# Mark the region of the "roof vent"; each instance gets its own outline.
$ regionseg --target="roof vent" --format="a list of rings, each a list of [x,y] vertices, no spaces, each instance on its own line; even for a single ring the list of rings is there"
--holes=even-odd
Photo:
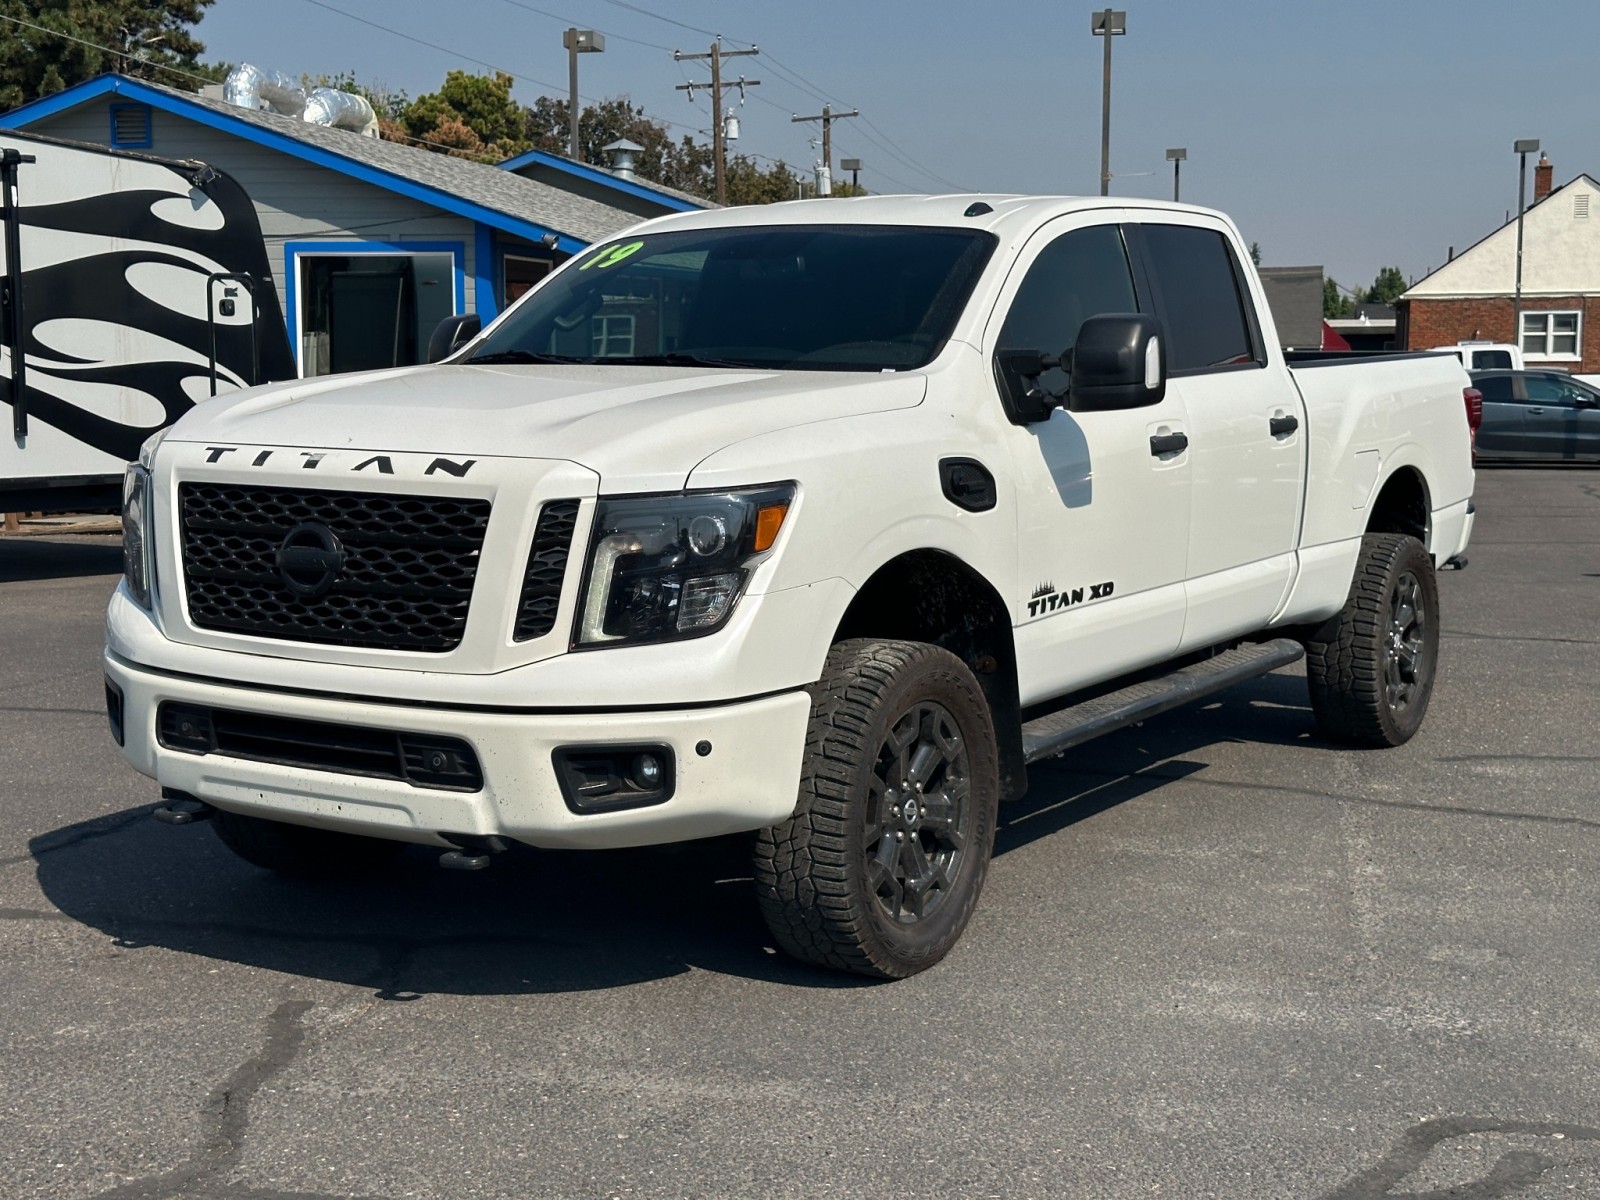
[[[637,155],[643,152],[644,147],[625,139],[620,139],[602,148],[610,158],[612,171],[619,178],[630,180],[635,177]]]
[[[151,109],[140,102],[110,105],[111,131],[111,147],[138,149],[152,147]]]
[[[1585,192],[1575,193],[1573,200],[1573,215],[1575,219],[1587,219],[1589,215],[1589,207],[1590,195]]]

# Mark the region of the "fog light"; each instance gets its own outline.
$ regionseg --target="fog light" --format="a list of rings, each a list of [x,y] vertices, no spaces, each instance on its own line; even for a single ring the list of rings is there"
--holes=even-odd
[[[564,746],[553,750],[553,766],[568,809],[579,814],[603,813],[661,804],[670,799],[674,790],[674,757],[671,748],[660,745],[633,745],[629,746]]]
[[[660,786],[664,777],[664,767],[660,759],[652,754],[640,754],[632,761],[632,780],[641,790],[652,791]]]

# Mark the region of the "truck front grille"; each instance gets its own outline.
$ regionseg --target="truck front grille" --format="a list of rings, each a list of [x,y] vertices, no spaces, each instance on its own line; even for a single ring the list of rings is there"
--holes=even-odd
[[[491,506],[488,500],[257,487],[189,482],[179,487],[180,535],[189,618],[197,627],[263,637],[366,648],[442,652],[456,648],[463,634]]]
[[[560,500],[545,504],[540,512],[525,571],[514,636],[516,642],[547,636],[554,627],[579,505],[578,500]]]

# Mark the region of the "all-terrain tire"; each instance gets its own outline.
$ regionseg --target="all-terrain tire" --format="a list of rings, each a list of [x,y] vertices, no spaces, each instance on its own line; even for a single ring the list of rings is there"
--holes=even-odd
[[[330,879],[368,875],[388,865],[404,851],[406,843],[298,825],[225,811],[218,809],[210,821],[221,841],[234,853],[251,864],[289,876],[311,879]]]
[[[1417,538],[1400,534],[1376,533],[1365,535],[1348,599],[1342,611],[1323,625],[1307,641],[1307,674],[1312,708],[1321,731],[1330,739],[1368,746],[1397,746],[1409,740],[1422,725],[1436,676],[1440,632],[1437,583],[1430,556]]]
[[[904,978],[939,962],[959,938],[976,904],[992,853],[999,797],[998,754],[990,711],[977,679],[959,657],[925,643],[860,639],[834,645],[815,689],[797,807],[793,818],[758,835],[753,869],[761,910],[775,939],[786,952],[807,962],[878,978]]]

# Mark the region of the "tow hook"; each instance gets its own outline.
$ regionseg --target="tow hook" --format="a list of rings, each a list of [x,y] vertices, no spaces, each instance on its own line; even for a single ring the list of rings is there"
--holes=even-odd
[[[212,806],[186,793],[168,788],[162,788],[163,804],[152,811],[152,816],[161,823],[174,826],[181,826],[209,820],[216,812]]]
[[[1467,568],[1469,559],[1464,555],[1454,555],[1443,564],[1446,569],[1463,570]]]
[[[481,837],[468,835],[442,834],[444,838],[458,848],[443,853],[439,860],[440,867],[449,870],[472,871],[483,870],[490,866],[493,856],[503,853],[507,848],[505,841],[497,836]]]

